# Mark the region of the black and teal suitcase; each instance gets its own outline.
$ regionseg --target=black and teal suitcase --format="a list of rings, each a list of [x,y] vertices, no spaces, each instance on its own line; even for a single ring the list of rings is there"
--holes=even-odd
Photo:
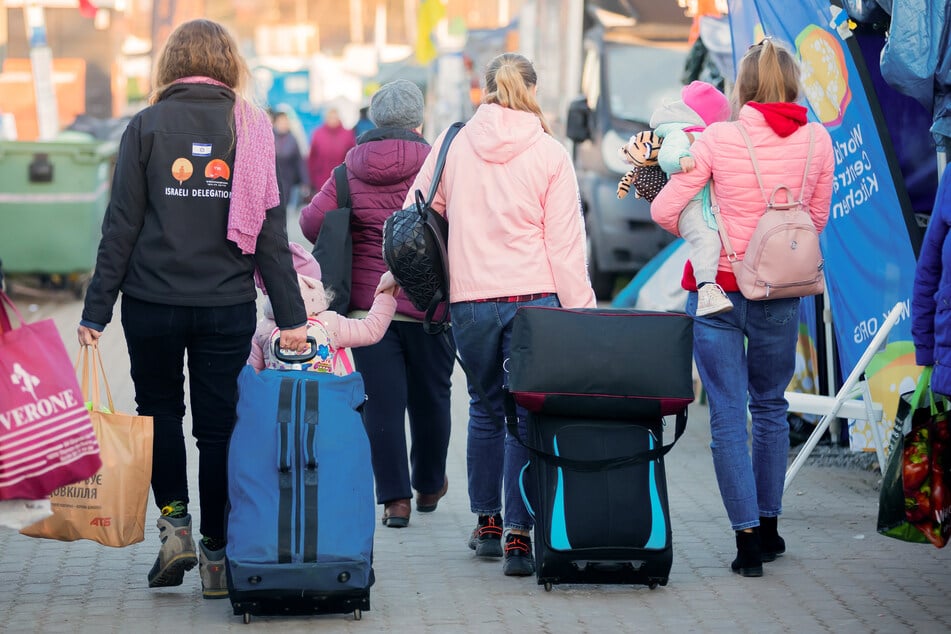
[[[238,418],[228,448],[229,507],[227,521],[227,569],[229,593],[234,612],[249,622],[252,615],[296,615],[330,613],[353,613],[356,620],[370,607],[369,597],[374,578],[372,563],[375,510],[370,449],[361,414],[365,396],[362,378],[356,373],[344,376],[304,371],[265,370],[258,373],[248,365],[239,376]]]
[[[515,432],[515,402],[528,410],[525,443],[531,458],[521,473],[525,500],[535,518],[536,580],[548,590],[561,583],[605,583],[666,585],[673,560],[664,457],[685,430],[688,404],[694,399],[692,376],[692,320],[687,314],[616,309],[576,309],[525,306],[517,311],[512,330],[506,415],[509,432]],[[676,422],[673,440],[664,446],[665,419]]]
[[[522,472],[522,483],[526,501],[535,520],[536,581],[550,591],[555,584],[582,583],[666,585],[672,563],[671,530],[663,456],[672,444],[663,447],[663,419],[634,422],[619,420],[554,416],[550,414],[530,414],[528,420],[528,444],[537,449]],[[676,416],[678,432],[682,433],[686,420],[686,412]]]

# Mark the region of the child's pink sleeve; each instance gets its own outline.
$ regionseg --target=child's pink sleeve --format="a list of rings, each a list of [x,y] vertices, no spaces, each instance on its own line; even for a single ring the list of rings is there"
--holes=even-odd
[[[246,363],[259,371],[263,370],[265,366],[264,359],[264,351],[263,346],[267,345],[271,333],[275,326],[274,322],[263,317],[259,322],[255,332],[252,338],[250,354]]]
[[[247,361],[247,364],[255,368],[255,370],[260,371],[264,369],[263,349],[255,337],[252,340],[250,354]]]
[[[396,311],[397,304],[396,299],[386,293],[380,293],[375,298],[368,315],[362,319],[352,319],[331,312],[332,317],[326,313],[322,314],[318,317],[323,323],[327,324],[333,338],[335,346],[339,348],[351,348],[371,345],[380,341],[388,328]],[[335,328],[331,325],[335,318],[337,324]]]

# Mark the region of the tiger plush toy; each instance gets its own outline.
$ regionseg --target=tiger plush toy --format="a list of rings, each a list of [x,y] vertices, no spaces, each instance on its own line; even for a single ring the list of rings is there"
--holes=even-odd
[[[627,195],[633,186],[635,198],[643,198],[650,202],[654,199],[668,180],[667,176],[658,165],[658,156],[663,139],[651,130],[645,130],[632,136],[627,144],[618,150],[623,160],[634,166],[620,180],[617,190],[617,196],[620,200]]]

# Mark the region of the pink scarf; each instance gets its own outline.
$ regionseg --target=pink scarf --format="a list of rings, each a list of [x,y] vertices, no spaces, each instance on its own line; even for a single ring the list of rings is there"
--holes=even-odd
[[[276,174],[274,137],[270,120],[264,111],[237,95],[234,110],[235,134],[235,163],[232,182],[227,230],[227,238],[235,243],[245,255],[255,253],[257,238],[263,224],[267,210],[281,204]],[[222,82],[203,76],[192,76],[176,80],[173,84],[188,83],[199,83],[231,88]]]

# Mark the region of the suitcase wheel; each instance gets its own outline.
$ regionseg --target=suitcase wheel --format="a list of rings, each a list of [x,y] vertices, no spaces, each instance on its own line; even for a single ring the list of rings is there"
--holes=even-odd
[[[359,609],[355,609],[353,613],[355,622],[356,621],[358,621],[362,619],[362,611]]]
[[[247,612],[243,614],[243,622],[246,624],[250,624],[251,620],[251,614]]]
[[[550,582],[545,582],[544,585],[544,590],[547,592],[551,592],[553,587],[552,583]]]

